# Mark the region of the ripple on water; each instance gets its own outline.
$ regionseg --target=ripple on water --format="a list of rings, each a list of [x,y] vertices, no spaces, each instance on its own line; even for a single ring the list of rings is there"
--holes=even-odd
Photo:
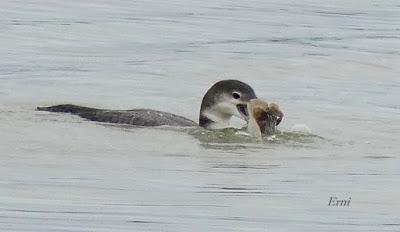
[[[195,128],[188,131],[188,133],[196,138],[205,145],[211,148],[228,148],[232,146],[235,149],[242,147],[245,148],[261,148],[265,149],[267,147],[264,145],[282,145],[293,146],[310,147],[313,145],[317,145],[319,142],[324,140],[324,138],[320,136],[309,133],[284,131],[277,130],[274,134],[270,135],[264,136],[262,140],[252,137],[240,130],[232,128],[228,128],[223,130],[215,131],[207,130],[200,128]]]
[[[162,126],[160,127],[156,127],[150,128],[156,130],[170,130],[189,134],[201,142],[201,146],[209,149],[226,150],[233,152],[240,153],[240,150],[245,149],[245,150],[252,149],[271,149],[275,146],[283,146],[304,148],[308,148],[312,149],[317,147],[321,142],[326,140],[326,139],[318,135],[306,132],[292,131],[277,130],[272,134],[264,136],[261,140],[251,136],[241,129],[233,128],[227,128],[220,130],[207,130],[203,128],[197,127],[180,128],[167,126]],[[130,125],[112,124],[102,124],[101,125],[121,128],[126,131],[132,131],[139,128],[144,128]]]

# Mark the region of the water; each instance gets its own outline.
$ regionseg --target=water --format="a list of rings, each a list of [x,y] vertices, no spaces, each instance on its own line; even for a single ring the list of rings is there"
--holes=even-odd
[[[2,0],[0,7],[0,231],[400,231],[399,167],[400,95],[400,5],[398,1],[168,1],[27,1]],[[248,140],[221,138],[218,134],[204,135],[169,129],[126,128],[85,121],[75,116],[33,111],[36,106],[69,103],[116,109],[144,107],[172,112],[196,120],[202,96],[211,84],[225,78],[239,79],[251,84],[260,98],[278,103],[285,114],[279,134],[263,143]],[[330,197],[351,198],[350,207],[328,207]]]

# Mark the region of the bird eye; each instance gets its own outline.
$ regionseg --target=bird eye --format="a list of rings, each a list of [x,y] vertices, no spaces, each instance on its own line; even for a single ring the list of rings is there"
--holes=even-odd
[[[234,93],[233,91],[232,96],[234,99],[239,99],[241,97],[239,93],[235,92]]]

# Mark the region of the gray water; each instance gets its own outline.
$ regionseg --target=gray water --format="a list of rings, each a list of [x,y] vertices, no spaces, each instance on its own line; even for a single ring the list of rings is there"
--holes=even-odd
[[[103,1],[75,0],[67,1],[1,0],[0,9],[0,231],[400,231],[400,225],[400,140],[400,1],[292,1],[288,0],[264,1]],[[216,134],[211,135],[163,128],[136,128],[113,126],[87,121],[75,116],[34,111],[36,106],[69,103],[114,109],[150,108],[176,113],[196,121],[202,96],[215,81],[229,78],[239,79],[252,85],[259,98],[278,103],[286,115],[279,129],[284,134],[262,143],[245,139],[228,139]],[[330,197],[351,200],[349,206],[328,206]]]

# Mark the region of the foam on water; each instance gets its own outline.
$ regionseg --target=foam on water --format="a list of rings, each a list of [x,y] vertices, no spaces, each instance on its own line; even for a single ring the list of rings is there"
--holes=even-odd
[[[307,125],[303,124],[297,124],[293,126],[292,126],[290,130],[290,131],[303,133],[307,133],[311,134],[312,133],[310,128]]]

